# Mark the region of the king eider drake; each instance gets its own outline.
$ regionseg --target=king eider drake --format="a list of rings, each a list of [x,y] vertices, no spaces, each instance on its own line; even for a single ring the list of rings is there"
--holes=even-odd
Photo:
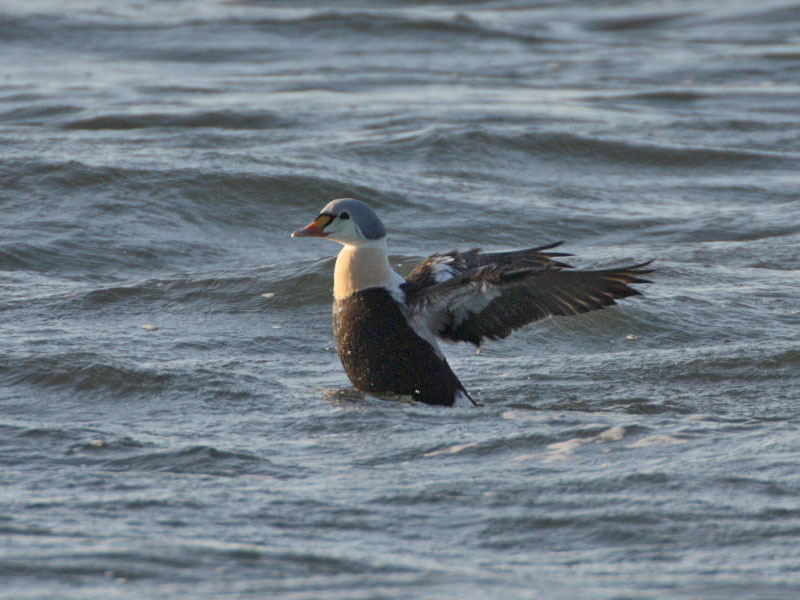
[[[627,284],[649,282],[639,277],[652,271],[645,269],[649,262],[615,269],[570,271],[570,266],[554,259],[570,255],[551,251],[562,242],[511,252],[483,253],[478,249],[431,255],[404,278],[394,271],[388,261],[385,226],[369,206],[355,199],[336,199],[327,204],[311,224],[293,233],[292,237],[323,237],[343,244],[334,271],[333,326],[337,349],[345,370],[356,389],[366,393],[407,395],[428,404],[447,405],[475,403],[449,366],[436,339],[470,342],[480,348],[481,340],[505,338],[515,329],[546,317],[584,313],[615,304],[614,300],[640,294]]]

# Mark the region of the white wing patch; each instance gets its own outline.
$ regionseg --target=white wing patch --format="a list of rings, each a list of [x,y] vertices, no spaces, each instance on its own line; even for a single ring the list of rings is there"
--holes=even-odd
[[[404,309],[407,304],[407,300],[406,295],[401,286],[405,283],[405,279],[392,269],[391,272],[391,278],[386,287],[394,300]]]
[[[454,277],[459,273],[449,264],[454,262],[454,258],[451,256],[442,256],[437,259],[435,263],[431,265],[430,272],[436,282],[439,283],[446,281]]]
[[[451,298],[447,307],[448,311],[453,317],[453,325],[457,327],[472,316],[482,311],[495,299],[502,295],[501,289],[496,286],[492,286],[488,285],[484,282],[477,286],[469,286],[470,293],[455,295]]]
[[[438,332],[449,326],[455,328],[484,310],[495,299],[502,296],[503,292],[500,287],[483,281],[479,281],[453,288],[444,293],[428,295],[425,302],[408,307],[407,318],[414,331],[433,346],[437,353],[442,355],[436,343]],[[437,338],[449,341],[454,341],[449,338]]]

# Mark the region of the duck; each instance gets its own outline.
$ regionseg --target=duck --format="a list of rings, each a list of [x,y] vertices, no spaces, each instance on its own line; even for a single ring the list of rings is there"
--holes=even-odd
[[[647,268],[653,260],[629,266],[595,270],[576,270],[562,260],[571,254],[552,251],[564,242],[557,242],[530,248],[497,252],[484,252],[479,248],[433,254],[416,266],[405,278],[395,271],[389,261],[384,223],[367,203],[349,197],[329,201],[309,225],[292,233],[292,238],[323,238],[343,245],[335,262],[333,282],[333,330],[337,352],[347,376],[358,391],[378,397],[403,396],[430,405],[451,406],[478,405],[449,366],[439,341],[464,342],[475,345],[479,354],[484,340],[500,340],[523,326],[550,317],[580,314],[614,305],[616,300],[642,294],[630,284],[652,283],[641,276],[654,271]]]

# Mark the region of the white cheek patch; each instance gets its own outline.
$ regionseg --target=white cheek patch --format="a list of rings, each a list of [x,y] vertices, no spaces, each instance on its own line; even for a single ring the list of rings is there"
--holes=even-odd
[[[357,243],[365,241],[364,237],[352,218],[347,220],[336,219],[324,229],[330,239],[344,244]]]

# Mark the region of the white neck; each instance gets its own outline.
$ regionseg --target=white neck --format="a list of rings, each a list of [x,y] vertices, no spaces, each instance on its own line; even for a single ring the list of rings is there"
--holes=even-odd
[[[363,242],[356,245],[346,243],[337,258],[334,274],[334,297],[338,300],[344,299],[356,292],[371,287],[379,287],[394,288],[404,281],[402,277],[393,270],[389,264],[385,238]]]

